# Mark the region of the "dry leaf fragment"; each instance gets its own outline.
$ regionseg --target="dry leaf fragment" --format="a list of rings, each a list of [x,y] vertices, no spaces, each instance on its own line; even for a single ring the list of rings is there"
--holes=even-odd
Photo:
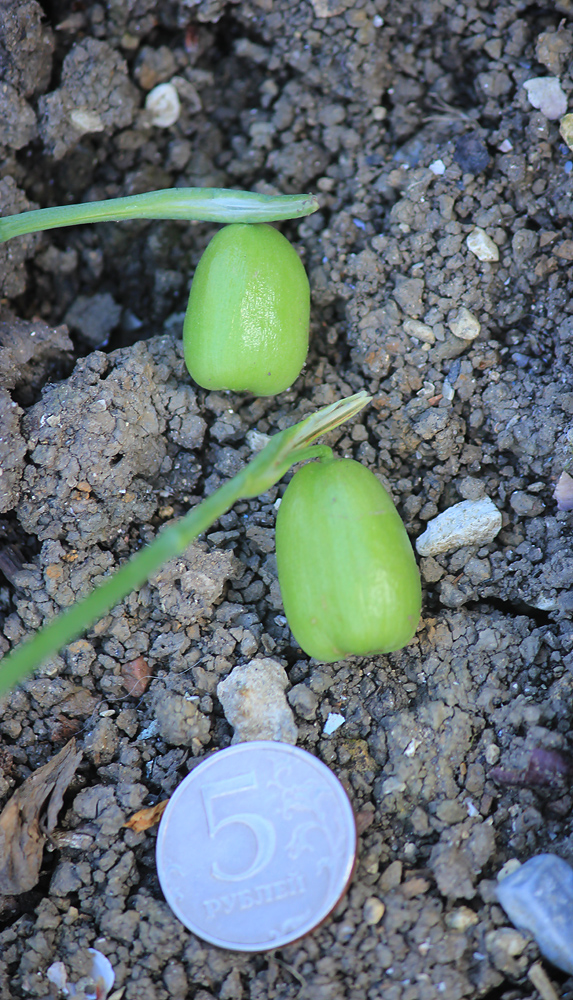
[[[146,691],[152,676],[152,670],[146,660],[142,655],[133,660],[123,664],[121,670],[123,686],[131,697],[140,698]]]
[[[31,890],[37,883],[41,866],[43,849],[46,839],[54,830],[65,792],[69,785],[81,760],[82,752],[77,749],[73,738],[57,755],[45,765],[37,769],[13,794],[0,815],[0,895],[13,895]]]
[[[143,832],[158,823],[167,805],[169,800],[164,800],[151,807],[142,809],[133,814],[123,826],[132,830],[137,833]]]

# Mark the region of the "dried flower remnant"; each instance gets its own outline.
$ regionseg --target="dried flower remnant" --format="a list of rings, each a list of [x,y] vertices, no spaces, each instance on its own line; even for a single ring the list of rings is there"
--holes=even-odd
[[[65,793],[81,760],[82,752],[76,749],[75,741],[71,740],[61,751],[46,764],[34,771],[9,799],[0,816],[0,895],[14,895],[31,890],[38,882],[46,837],[52,834],[56,826],[58,814],[62,806]]]
[[[557,502],[558,509],[562,511],[569,511],[573,510],[573,478],[566,472],[563,471],[554,489],[553,497]]]

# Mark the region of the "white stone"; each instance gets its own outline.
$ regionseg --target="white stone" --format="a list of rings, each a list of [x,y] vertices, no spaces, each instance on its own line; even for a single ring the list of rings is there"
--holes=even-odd
[[[530,103],[534,108],[539,109],[549,120],[555,120],[564,116],[567,110],[567,98],[557,77],[536,77],[528,80],[523,83]]]
[[[406,319],[403,325],[404,330],[409,336],[414,337],[423,342],[429,344],[434,344],[436,339],[433,329],[428,325],[417,320],[411,319]]]
[[[150,114],[150,121],[153,126],[161,128],[168,128],[175,124],[180,116],[181,106],[177,89],[170,83],[162,83],[151,90],[146,97],[145,108]]]
[[[63,962],[59,961],[49,966],[46,972],[46,977],[50,983],[54,984],[61,993],[67,993],[67,971]]]
[[[343,725],[345,721],[345,717],[337,713],[329,713],[325,724],[323,730],[324,735],[330,735]]]
[[[454,318],[448,324],[449,328],[454,335],[462,340],[471,341],[475,339],[480,334],[481,326],[476,316],[466,308],[462,306],[458,310]]]
[[[516,871],[521,867],[521,862],[515,858],[511,858],[504,864],[498,873],[496,877],[498,882],[502,881],[503,879],[512,874]]]
[[[227,719],[234,729],[233,744],[254,740],[274,740],[296,745],[298,733],[293,714],[284,694],[289,678],[280,663],[271,658],[259,658],[234,668],[230,675],[217,685],[217,694]]]
[[[413,738],[408,745],[404,751],[404,755],[408,757],[413,757],[415,754],[417,749],[421,742],[419,739]]]
[[[262,450],[270,441],[270,436],[255,429],[251,429],[246,436],[247,443],[251,452],[256,453]]]
[[[442,159],[438,159],[429,164],[429,170],[435,175],[439,176],[445,174],[446,167]]]
[[[96,133],[104,131],[105,127],[103,120],[97,112],[86,110],[75,110],[70,113],[70,120],[75,129],[82,133]]]
[[[466,238],[466,243],[470,251],[481,261],[499,261],[499,249],[495,243],[481,227],[475,227]]]
[[[416,541],[416,548],[420,556],[432,556],[454,550],[464,546],[484,544],[493,540],[502,527],[502,515],[491,499],[487,498],[475,501],[463,501],[452,506],[428,523],[426,530]]]
[[[479,917],[473,910],[466,906],[462,906],[449,912],[445,917],[446,926],[457,931],[464,932],[470,927],[478,923]]]
[[[514,148],[510,140],[506,138],[502,141],[498,147],[499,150],[504,153],[509,152]]]

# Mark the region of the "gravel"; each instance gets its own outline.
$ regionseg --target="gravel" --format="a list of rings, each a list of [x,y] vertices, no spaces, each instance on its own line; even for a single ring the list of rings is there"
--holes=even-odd
[[[541,954],[532,938],[510,923],[496,899],[497,875],[506,862],[549,852],[572,864],[571,795],[566,786],[500,782],[499,772],[525,774],[533,751],[572,752],[573,659],[571,514],[553,499],[554,486],[571,467],[573,401],[571,391],[573,217],[571,153],[549,108],[531,106],[525,82],[552,77],[571,103],[573,40],[566,2],[534,15],[517,0],[489,4],[328,0],[236,3],[219,0],[92,4],[45,14],[35,0],[8,0],[0,24],[0,81],[7,111],[1,131],[0,212],[125,195],[154,188],[201,185],[319,194],[319,213],[281,226],[305,262],[312,288],[311,351],[294,387],[272,400],[199,390],[186,373],[179,339],[190,279],[214,226],[166,221],[83,226],[20,238],[0,247],[2,314],[0,321],[1,456],[0,655],[81,595],[239,469],[268,436],[342,396],[365,387],[374,399],[357,419],[327,436],[336,454],[365,462],[391,492],[413,541],[460,504],[485,505],[495,519],[485,538],[474,530],[419,558],[425,597],[419,631],[405,651],[325,665],[306,658],[288,631],[278,587],[273,539],[276,510],[286,483],[234,507],[203,537],[3,701],[0,716],[0,808],[74,736],[83,753],[42,859],[39,883],[23,895],[0,896],[0,999],[49,996],[48,968],[61,961],[72,984],[91,972],[91,947],[108,957],[125,1000],[272,998],[434,1000],[534,998]],[[239,672],[270,659],[280,682],[276,695],[302,746],[332,767],[351,795],[362,844],[350,892],[322,928],[276,953],[241,956],[205,945],[182,928],[161,896],[154,861],[155,828],[138,834],[123,825],[134,811],[162,802],[203,756],[229,745],[235,736],[216,691]],[[165,83],[176,88],[180,115],[169,128],[150,124],[145,95]],[[573,997],[571,974],[545,963],[544,996]],[[135,661],[145,684],[128,681]],[[85,325],[95,297],[97,324]]]

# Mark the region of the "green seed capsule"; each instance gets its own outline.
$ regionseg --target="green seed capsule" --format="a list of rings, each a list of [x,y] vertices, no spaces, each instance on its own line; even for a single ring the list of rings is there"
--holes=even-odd
[[[310,296],[308,279],[298,255],[286,238],[271,226],[264,224],[232,224],[220,230],[210,242],[199,262],[192,284],[183,330],[185,361],[190,374],[198,384],[210,390],[223,389],[251,392],[261,396],[277,394],[290,386],[300,373],[308,350]]]
[[[306,653],[321,661],[332,662],[353,654],[364,655],[394,651],[406,645],[415,634],[421,610],[420,578],[413,551],[403,524],[390,497],[373,473],[356,461],[335,459],[305,465],[297,471],[286,490],[278,512],[276,528],[276,550],[279,582],[286,615],[295,639]]]

